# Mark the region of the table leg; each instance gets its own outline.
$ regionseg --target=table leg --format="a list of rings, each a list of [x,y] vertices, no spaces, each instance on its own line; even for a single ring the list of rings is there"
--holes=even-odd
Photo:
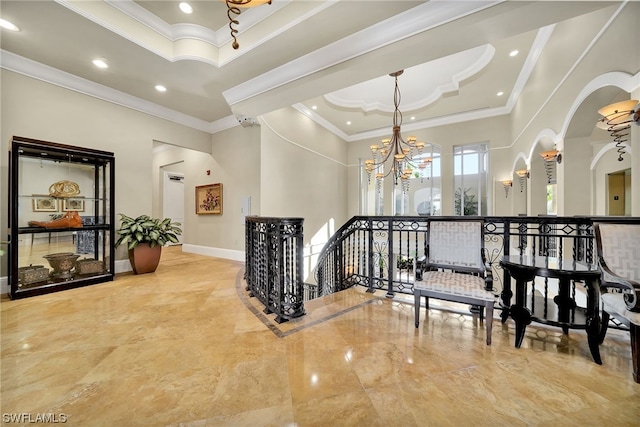
[[[523,306],[515,305],[510,306],[510,316],[514,319],[516,328],[515,329],[515,347],[520,348],[525,334],[526,326],[531,323],[531,314],[527,308]]]
[[[515,304],[510,307],[510,315],[514,320],[516,325],[515,336],[515,347],[520,349],[525,333],[526,326],[531,323],[531,312],[527,309],[525,304],[527,280],[523,278],[516,278],[516,297]]]
[[[418,328],[419,326],[420,304],[420,300],[421,298],[420,291],[418,290],[414,290],[414,308],[415,312],[414,315],[415,327]]]
[[[589,349],[594,360],[596,364],[602,365],[602,362],[599,350],[599,341],[600,321],[598,316],[593,318],[587,319],[587,326],[586,330],[588,338]]]
[[[558,321],[561,325],[564,334],[568,334],[570,319],[570,314],[571,310],[575,309],[576,305],[575,301],[570,297],[570,280],[560,277],[558,285],[558,295],[553,299],[558,308]]]
[[[512,291],[509,289],[504,289],[501,295],[502,299],[501,304],[502,309],[501,318],[501,323],[505,323],[510,315],[510,302],[513,295]]]
[[[587,305],[586,309],[587,323],[586,331],[588,336],[588,342],[591,353],[595,362],[601,366],[602,362],[599,350],[599,345],[601,341],[601,322],[599,314],[599,295],[598,282],[588,281],[584,281],[587,289]]]
[[[501,293],[501,304],[502,310],[501,317],[501,321],[504,325],[510,315],[510,310],[511,298],[513,297],[513,293],[511,290],[511,276],[505,268],[504,270],[503,281],[503,289]]]

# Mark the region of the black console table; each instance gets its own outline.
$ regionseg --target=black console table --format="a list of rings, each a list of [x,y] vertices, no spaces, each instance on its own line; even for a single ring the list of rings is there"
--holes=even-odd
[[[561,260],[550,257],[517,256],[504,256],[500,264],[516,281],[515,298],[515,303],[509,307],[509,296],[505,302],[508,309],[508,314],[514,319],[516,327],[515,346],[519,349],[523,340],[526,326],[533,321],[540,323],[561,327],[564,333],[568,333],[568,329],[586,329],[589,347],[594,361],[598,364],[602,364],[599,349],[599,331],[600,327],[599,304],[599,287],[600,272],[597,266],[569,260]],[[542,296],[531,295],[528,300],[527,295],[527,283],[533,281],[535,276],[558,279],[558,292],[551,302]],[[571,281],[577,281],[584,282],[587,293],[587,300],[586,307],[579,307],[571,296],[570,288]],[[503,295],[512,295],[509,281],[505,281]]]

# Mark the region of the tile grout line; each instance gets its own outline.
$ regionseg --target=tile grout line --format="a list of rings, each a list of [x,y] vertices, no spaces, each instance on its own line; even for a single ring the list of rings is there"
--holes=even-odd
[[[279,338],[283,338],[311,327],[333,319],[347,313],[370,304],[377,301],[375,298],[362,302],[356,305],[313,321],[307,324],[296,327],[288,331],[283,331],[275,325],[271,319],[270,319],[249,301],[249,297],[245,293],[245,288],[243,285],[243,280],[245,269],[241,268],[236,276],[236,290],[239,297],[246,307],[268,328]]]

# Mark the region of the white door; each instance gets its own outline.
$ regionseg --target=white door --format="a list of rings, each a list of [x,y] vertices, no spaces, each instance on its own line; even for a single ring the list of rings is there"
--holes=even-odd
[[[171,218],[173,222],[177,222],[181,223],[182,235],[178,236],[179,240],[179,244],[182,244],[185,231],[184,220],[184,208],[185,204],[184,195],[184,175],[179,173],[169,172],[164,172],[163,193],[163,218]]]

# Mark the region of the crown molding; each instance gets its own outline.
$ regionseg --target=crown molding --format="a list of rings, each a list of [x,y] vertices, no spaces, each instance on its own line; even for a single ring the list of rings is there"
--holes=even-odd
[[[505,106],[502,107],[482,108],[470,111],[447,115],[413,122],[402,126],[402,131],[416,131],[441,126],[467,122],[470,121],[495,117],[510,114],[511,111]],[[392,134],[390,122],[389,127],[349,135],[346,141],[351,142],[375,138],[389,137]]]
[[[124,16],[117,18],[111,14],[102,12],[90,2],[80,3],[67,0],[54,0],[59,4],[153,53],[169,61],[190,60],[201,61],[220,68],[280,34],[288,28],[301,22],[333,4],[336,0],[325,2],[305,15],[289,22],[287,26],[281,27],[240,50],[230,49],[232,39],[227,25],[215,31],[199,25],[187,23],[169,24],[132,0],[104,0],[105,3]],[[238,28],[241,35],[291,3],[294,0],[277,0],[267,7],[250,8],[242,13],[242,26]],[[145,28],[162,37],[162,41],[137,34],[123,29],[121,24],[125,16],[143,25]],[[197,42],[181,45],[181,49],[176,49],[175,42],[186,38]],[[205,43],[206,47],[202,50],[201,43]]]
[[[201,131],[211,133],[212,124],[205,121],[142,99],[54,68],[20,56],[5,50],[0,50],[0,68],[17,73],[99,99],[163,119],[168,120]]]
[[[300,57],[290,62],[240,84],[223,92],[223,96],[231,107],[243,101],[362,55],[449,22],[498,4],[503,1],[477,1],[473,2],[427,2],[395,16]]]
[[[506,105],[507,105],[510,111],[514,108],[515,104],[534,69],[544,49],[554,30],[556,25],[554,24],[539,29],[530,50],[512,90]]]
[[[431,75],[434,69],[445,70],[449,77],[449,81],[440,84],[436,86],[424,84],[411,95],[414,100],[417,96],[417,101],[407,103],[405,98],[403,105],[403,111],[408,112],[424,108],[440,99],[445,94],[459,90],[460,83],[478,73],[486,67],[495,55],[495,49],[490,43],[464,51],[460,52],[419,65],[405,69],[403,76],[404,81],[414,82],[418,80],[423,81],[425,76]],[[365,113],[378,112],[391,113],[395,110],[395,106],[389,102],[375,101],[366,101],[365,97],[376,91],[370,90],[378,85],[384,79],[388,79],[387,75],[348,88],[324,95],[324,99],[335,106],[350,109],[359,109]]]
[[[296,103],[292,107],[318,124],[330,132],[346,141],[350,139],[349,135],[344,132],[330,122],[307,107],[301,103]]]

